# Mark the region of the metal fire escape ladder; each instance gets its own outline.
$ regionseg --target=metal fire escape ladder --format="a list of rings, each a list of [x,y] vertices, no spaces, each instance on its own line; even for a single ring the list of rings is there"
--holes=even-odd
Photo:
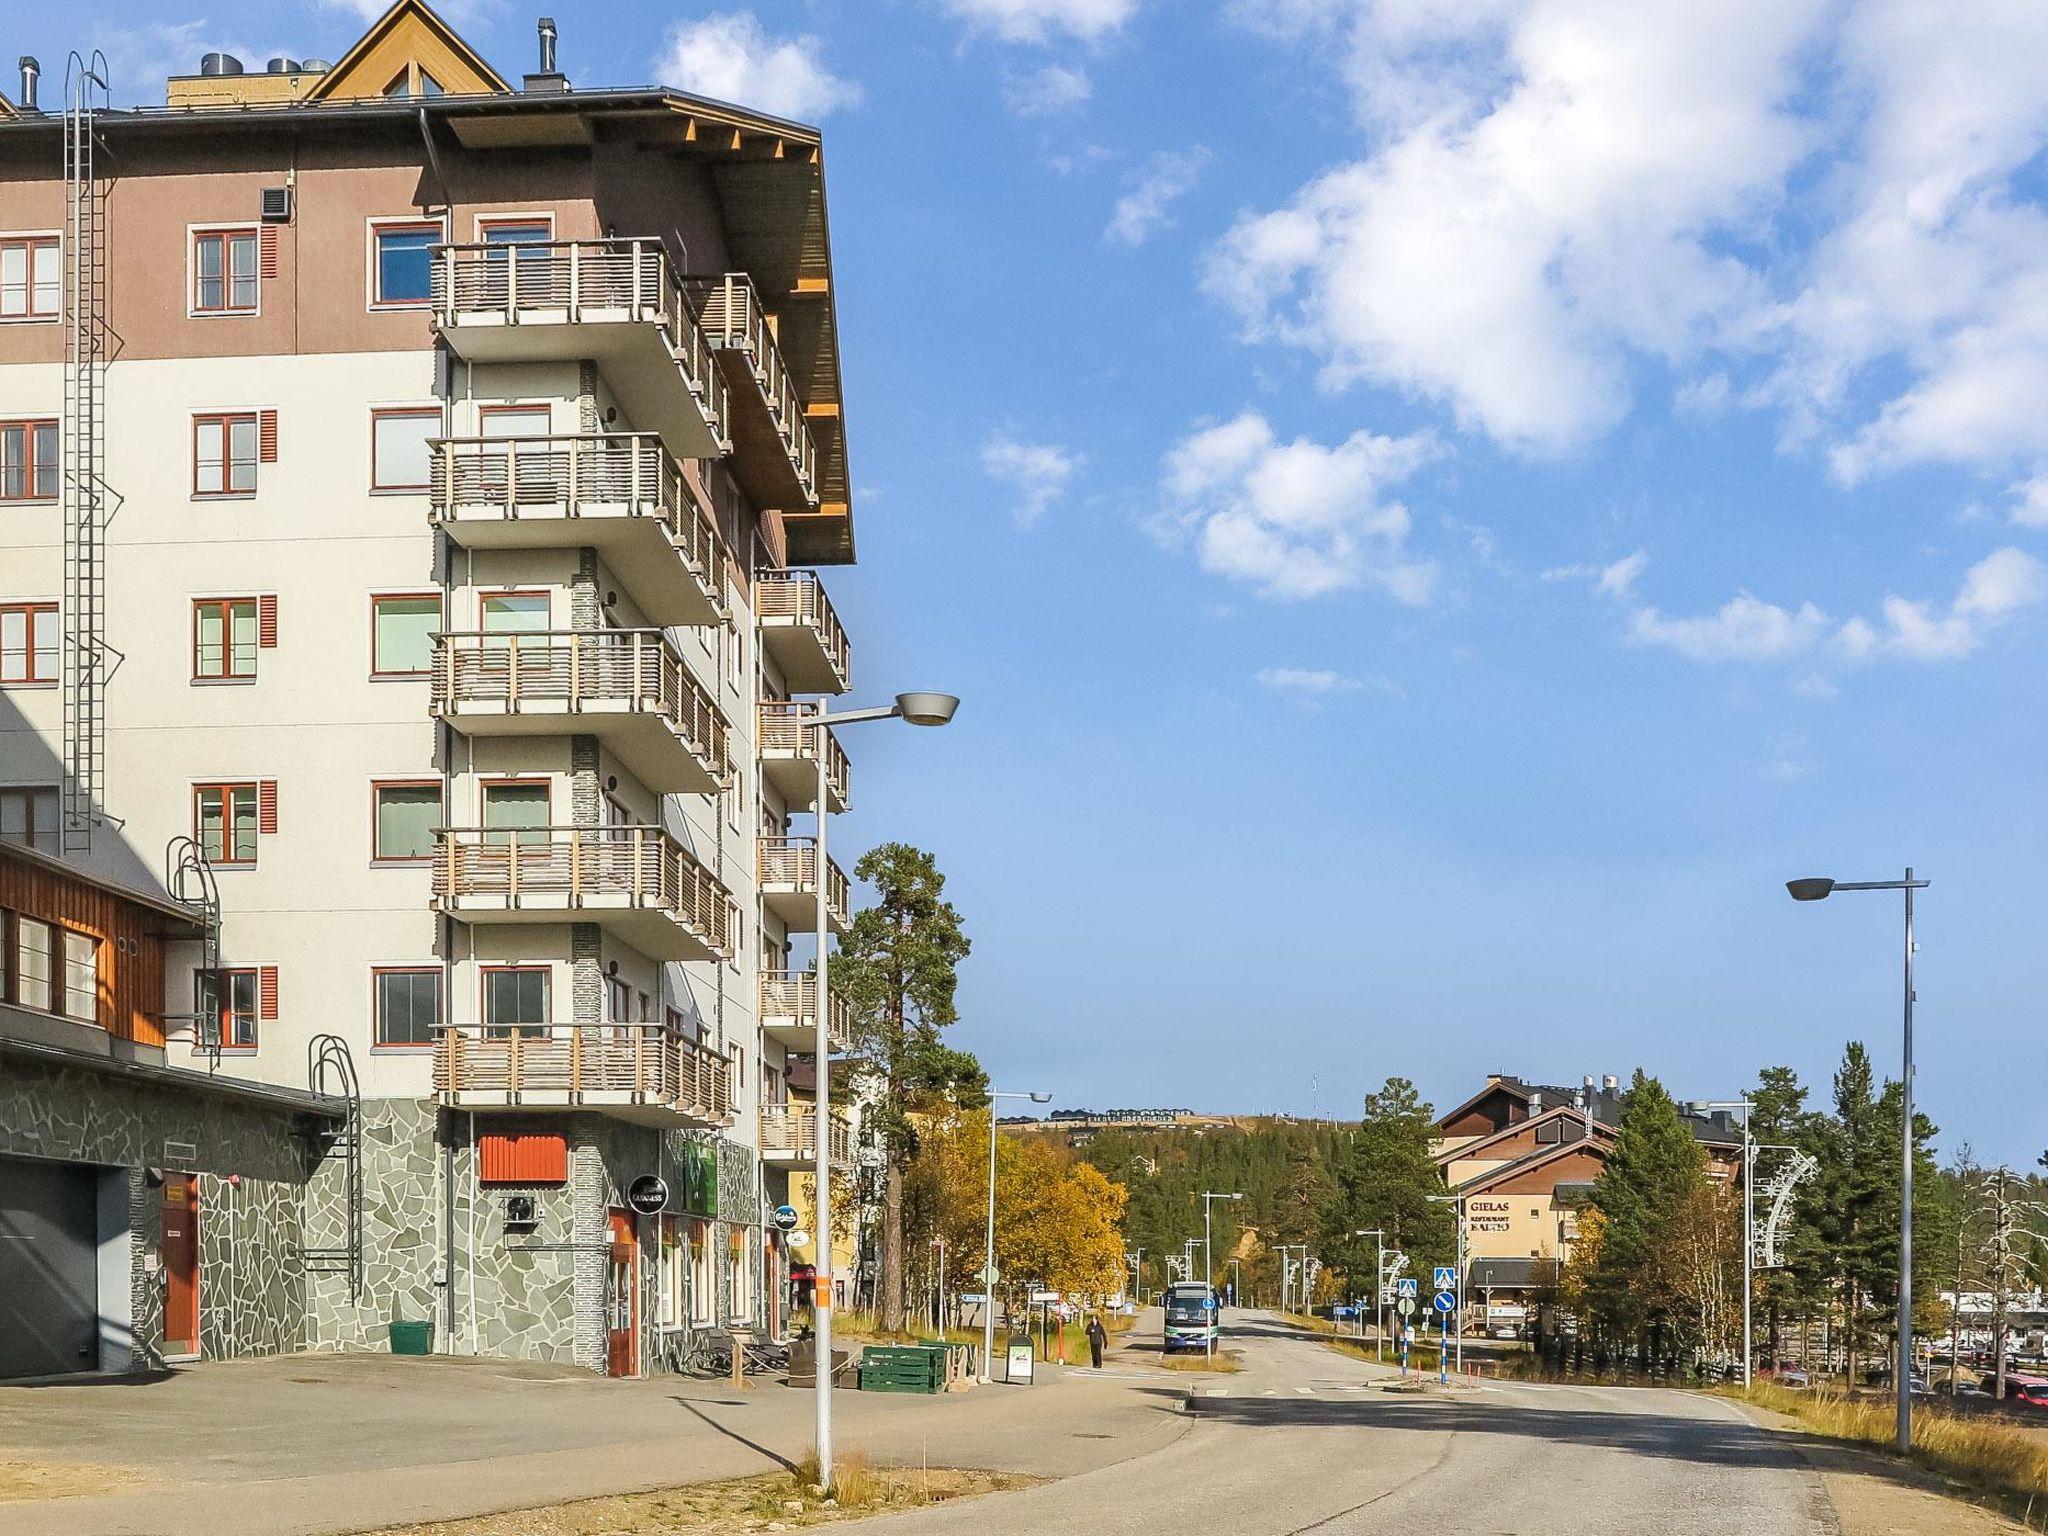
[[[68,106],[63,123],[63,154],[67,201],[65,268],[65,345],[61,439],[63,542],[62,664],[62,745],[64,758],[61,845],[66,854],[90,852],[94,828],[107,820],[103,805],[106,730],[105,688],[121,658],[106,644],[106,528],[120,502],[105,479],[106,370],[113,343],[107,313],[107,183],[102,179],[96,114],[110,107],[107,59],[96,49],[89,61],[74,52],[67,73]]]
[[[340,1155],[344,1182],[344,1228],[340,1245],[302,1249],[305,1272],[348,1275],[351,1303],[360,1303],[363,1285],[363,1192],[361,1095],[347,1041],[333,1034],[319,1034],[309,1042],[309,1082],[313,1094],[336,1101],[343,1111],[339,1122],[330,1122],[314,1134],[322,1155]]]
[[[221,906],[215,874],[196,839],[180,835],[167,844],[165,888],[171,898],[189,911],[200,927],[201,957],[195,972],[194,1008],[190,1013],[167,1012],[164,1018],[166,1038],[181,1024],[189,1035],[194,1049],[208,1053],[210,1070],[218,1070],[223,1036],[220,1013],[220,948]]]

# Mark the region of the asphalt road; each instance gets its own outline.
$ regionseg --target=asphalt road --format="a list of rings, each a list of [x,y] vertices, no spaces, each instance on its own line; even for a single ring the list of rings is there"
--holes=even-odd
[[[1088,1533],[1113,1536],[1195,1531],[1264,1536],[1385,1531],[1427,1536],[1638,1536],[1650,1530],[1679,1530],[1690,1536],[1803,1536],[1840,1530],[1824,1487],[1790,1444],[1752,1423],[1732,1404],[1676,1391],[1495,1384],[1449,1396],[1384,1392],[1389,1373],[1337,1354],[1266,1315],[1233,1313],[1228,1347],[1241,1351],[1244,1371],[1232,1376],[1179,1378],[1204,1395],[1187,1433],[1159,1449],[1034,1490],[877,1521],[892,1536],[931,1532]]]

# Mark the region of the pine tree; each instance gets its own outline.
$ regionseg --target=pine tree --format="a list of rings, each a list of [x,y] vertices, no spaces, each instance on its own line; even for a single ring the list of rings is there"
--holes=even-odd
[[[1386,1250],[1408,1253],[1407,1275],[1424,1274],[1435,1264],[1452,1262],[1456,1251],[1456,1224],[1452,1207],[1428,1199],[1445,1191],[1431,1151],[1437,1135],[1433,1106],[1421,1100],[1409,1079],[1391,1076],[1380,1090],[1367,1096],[1358,1132],[1337,1164],[1334,1193],[1322,1222],[1321,1251],[1352,1280],[1355,1293],[1370,1296],[1379,1249],[1375,1240],[1353,1235],[1362,1229],[1384,1229]]]
[[[1669,1353],[1674,1328],[1684,1325],[1688,1317],[1687,1294],[1670,1241],[1706,1182],[1706,1154],[1661,1083],[1637,1069],[1627,1095],[1614,1149],[1595,1183],[1591,1204],[1602,1215],[1599,1265],[1587,1279],[1586,1292],[1598,1326],[1612,1339],[1646,1341],[1652,1361]]]
[[[1864,1313],[1875,1292],[1894,1283],[1888,1278],[1896,1253],[1897,1173],[1887,1172],[1888,1160],[1896,1157],[1897,1139],[1885,1137],[1869,1057],[1861,1042],[1850,1041],[1834,1078],[1834,1113],[1817,1145],[1821,1163],[1817,1228],[1829,1260],[1829,1274],[1842,1308],[1845,1357],[1852,1381],[1856,1374],[1868,1325]],[[1891,1220],[1886,1222],[1887,1189],[1893,1206]]]

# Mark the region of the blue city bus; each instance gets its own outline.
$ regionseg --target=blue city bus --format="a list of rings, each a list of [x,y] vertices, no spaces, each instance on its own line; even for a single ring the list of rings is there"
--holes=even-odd
[[[1176,1282],[1168,1287],[1164,1299],[1164,1351],[1187,1350],[1207,1351],[1220,1342],[1220,1304],[1215,1288],[1205,1282]]]

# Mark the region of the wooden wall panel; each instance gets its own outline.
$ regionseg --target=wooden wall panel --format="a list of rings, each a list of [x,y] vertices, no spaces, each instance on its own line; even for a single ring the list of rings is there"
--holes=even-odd
[[[100,887],[29,862],[8,858],[0,851],[0,909],[42,919],[99,939],[99,1024],[114,1036],[159,1048],[163,1043],[165,964],[161,927],[170,919]]]

